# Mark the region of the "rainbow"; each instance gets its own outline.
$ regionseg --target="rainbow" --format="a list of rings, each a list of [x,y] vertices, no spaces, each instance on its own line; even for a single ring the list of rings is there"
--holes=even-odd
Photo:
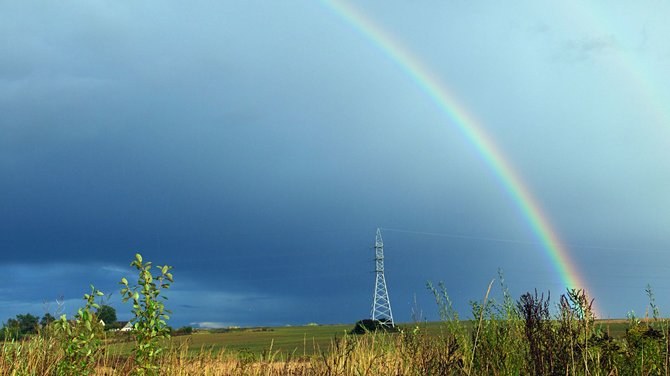
[[[401,45],[386,31],[351,5],[338,0],[320,0],[324,5],[354,28],[377,47],[420,87],[460,131],[465,138],[476,150],[485,163],[489,166],[501,185],[512,198],[537,237],[565,287],[586,289],[586,285],[576,265],[570,258],[568,250],[562,243],[557,233],[539,204],[505,156],[474,117],[467,109],[420,61]]]

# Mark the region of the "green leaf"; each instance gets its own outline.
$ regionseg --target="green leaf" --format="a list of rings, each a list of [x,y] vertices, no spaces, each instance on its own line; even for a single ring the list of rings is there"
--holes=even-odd
[[[142,259],[143,261],[141,254],[137,253],[136,253],[135,257],[137,262],[140,263],[142,263]]]

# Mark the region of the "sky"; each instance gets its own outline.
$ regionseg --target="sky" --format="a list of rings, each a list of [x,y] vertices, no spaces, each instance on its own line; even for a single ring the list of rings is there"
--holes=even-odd
[[[84,1],[52,2],[30,0],[0,2],[0,309],[0,322],[21,313],[74,313],[92,284],[101,289],[122,320],[130,319],[130,306],[121,302],[119,279],[136,275],[129,265],[137,252],[157,265],[172,265],[175,282],[167,293],[172,325],[201,327],[351,323],[370,316],[374,283],[373,247],[376,228],[382,228],[388,289],[395,320],[407,323],[417,311],[426,320],[438,319],[438,309],[425,283],[443,281],[457,309],[468,318],[470,301],[483,299],[487,286],[502,271],[507,288],[515,299],[527,291],[551,291],[553,303],[565,289],[565,280],[520,202],[449,110],[463,110],[494,145],[534,201],[549,230],[559,240],[579,280],[595,300],[600,318],[644,315],[648,302],[644,287],[650,284],[662,314],[670,315],[670,210],[668,152],[670,145],[670,25],[667,21],[670,3],[592,0],[551,2],[524,1],[498,2],[449,0],[335,1]],[[451,94],[452,102],[438,103],[408,64],[395,53],[401,50],[421,67],[434,87]],[[383,44],[374,30],[389,39],[396,51]],[[496,281],[491,296],[500,300],[501,289]]]

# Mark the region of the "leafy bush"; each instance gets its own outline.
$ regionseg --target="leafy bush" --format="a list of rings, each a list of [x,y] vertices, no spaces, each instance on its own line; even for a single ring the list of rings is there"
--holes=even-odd
[[[380,320],[365,319],[356,322],[353,330],[352,328],[351,334],[363,334],[371,332],[378,332],[376,331],[385,332],[398,332],[398,328],[390,324],[390,322],[384,319]]]
[[[86,302],[84,307],[80,308],[72,321],[67,320],[66,315],[62,315],[59,320],[54,323],[63,351],[63,357],[57,366],[58,375],[87,375],[93,372],[96,360],[100,352],[102,342],[103,328],[92,309],[99,309],[99,305],[95,301],[96,297],[102,296],[104,294],[91,285],[91,293],[83,295]]]
[[[138,270],[139,275],[137,284],[130,286],[126,278],[122,278],[120,283],[124,286],[121,291],[123,302],[132,301],[133,307],[132,312],[134,316],[132,320],[133,326],[132,333],[136,341],[133,351],[136,367],[136,373],[140,375],[153,375],[158,373],[158,357],[163,349],[160,343],[160,339],[166,339],[170,337],[170,331],[167,325],[170,311],[165,309],[163,301],[166,297],[161,294],[164,289],[168,289],[173,281],[169,266],[155,266],[161,272],[155,276],[151,273],[152,262],[143,263],[142,256],[138,253],[131,265]]]

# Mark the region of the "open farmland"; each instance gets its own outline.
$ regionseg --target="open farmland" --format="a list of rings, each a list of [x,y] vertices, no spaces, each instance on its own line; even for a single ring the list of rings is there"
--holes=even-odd
[[[241,356],[252,356],[256,358],[271,353],[282,358],[292,357],[311,356],[329,352],[332,348],[334,341],[348,335],[354,324],[334,324],[330,325],[269,327],[262,327],[231,329],[197,330],[193,334],[171,337],[170,346],[176,348],[186,345],[191,355],[207,352],[215,354],[222,351],[234,353]],[[445,334],[449,327],[443,322],[425,322],[421,323],[407,323],[398,325],[402,331],[411,332],[418,328],[418,331],[432,337],[437,338]],[[596,320],[595,326],[613,338],[622,339],[625,335],[626,330],[630,325],[629,320],[619,319]],[[110,352],[114,354],[123,355],[129,354],[133,345],[129,338],[125,341],[120,341],[109,345]],[[466,320],[461,322],[470,334],[474,323]]]
[[[346,335],[353,328],[353,324],[337,324],[333,325],[283,327],[272,327],[237,329],[221,332],[204,330],[196,331],[193,335],[173,337],[173,344],[178,345],[188,342],[190,351],[197,352],[201,349],[219,351],[223,349],[259,355],[271,351],[278,351],[283,354],[306,355],[314,355],[323,352],[328,352],[333,341]],[[597,320],[594,325],[614,338],[623,339],[626,330],[629,326],[628,320],[620,319],[612,319],[608,320]],[[415,323],[398,324],[402,331],[413,331],[417,326],[421,332],[430,336],[437,337],[443,335],[447,328],[444,322]],[[472,321],[463,321],[463,325],[471,332],[474,324]]]
[[[288,355],[293,354],[297,356],[317,354],[321,351],[327,351],[335,338],[343,336],[351,330],[354,325],[348,324],[334,325],[246,328],[226,330],[199,330],[190,335],[176,336],[171,339],[171,344],[176,347],[187,344],[191,353],[198,353],[202,351],[209,351],[216,353],[223,350],[247,354],[259,355],[270,351]],[[123,354],[129,353],[132,346],[132,342],[126,342],[111,345],[112,353]]]
[[[157,360],[161,375],[416,375],[434,374],[457,375],[479,375],[494,370],[502,375],[520,374],[551,375],[559,368],[569,375],[606,374],[613,370],[620,370],[621,374],[636,374],[644,369],[647,375],[661,375],[668,370],[668,322],[663,319],[635,320],[603,320],[591,321],[575,316],[535,323],[549,330],[531,333],[526,330],[529,322],[517,316],[510,319],[486,315],[480,320],[449,321],[401,325],[402,331],[394,334],[372,333],[365,335],[347,335],[352,325],[335,325],[238,329],[215,332],[203,330],[187,335],[174,337],[163,343],[165,349]],[[1,345],[0,370],[4,374],[62,374],[55,371],[54,365],[62,361],[64,354],[54,350],[60,347],[57,338],[42,333],[21,342],[6,342]],[[130,375],[134,368],[131,354],[132,341],[120,342],[124,337],[108,333],[104,350],[96,353],[92,375]]]
[[[187,340],[192,349],[206,348],[216,351],[222,349],[260,354],[272,350],[286,354],[305,355],[317,354],[321,351],[327,351],[334,338],[341,337],[351,330],[352,325],[324,325],[322,326],[278,327],[238,329],[225,332],[209,331],[197,331],[189,336],[183,336],[174,338],[175,343],[182,343]]]

